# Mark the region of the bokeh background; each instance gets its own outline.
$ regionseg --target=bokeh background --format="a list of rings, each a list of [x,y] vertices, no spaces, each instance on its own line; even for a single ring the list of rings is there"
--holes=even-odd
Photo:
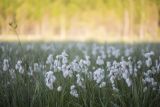
[[[117,42],[121,41],[126,42],[160,42],[160,0],[0,0],[0,41],[17,41],[17,35],[13,32],[13,28],[8,24],[14,22],[18,25],[17,26],[16,30],[18,33],[21,41],[50,41],[67,40],[84,41],[88,40],[113,42]]]

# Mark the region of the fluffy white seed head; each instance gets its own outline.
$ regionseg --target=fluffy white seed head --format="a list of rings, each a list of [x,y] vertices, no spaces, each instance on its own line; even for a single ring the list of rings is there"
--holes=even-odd
[[[93,77],[93,78],[96,82],[97,83],[99,84],[104,78],[104,69],[98,68],[95,72],[94,70]]]
[[[56,78],[53,74],[53,71],[48,71],[47,73],[46,71],[45,78],[46,85],[49,89],[53,89],[53,84],[56,80]]]
[[[152,64],[152,59],[150,58],[149,57],[146,61],[147,68],[148,66],[149,68]]]
[[[57,89],[58,92],[61,92],[62,90],[62,86],[58,86]]]
[[[102,57],[100,56],[98,56],[96,62],[97,65],[103,65],[104,63],[104,61]]]
[[[70,88],[70,94],[75,97],[78,97],[79,96],[76,89],[75,90],[75,85],[72,85]]]
[[[9,63],[8,59],[4,59],[3,62],[3,71],[7,71],[9,68]]]
[[[47,58],[46,64],[52,64],[54,62],[53,57],[53,55],[51,53]]]
[[[105,87],[106,86],[106,82],[102,82],[99,86],[101,88]]]

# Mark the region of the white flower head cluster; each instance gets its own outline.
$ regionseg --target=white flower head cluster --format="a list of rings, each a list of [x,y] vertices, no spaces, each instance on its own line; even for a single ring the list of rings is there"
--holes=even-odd
[[[62,86],[58,86],[57,89],[58,92],[61,92],[62,90]]]
[[[108,57],[115,56],[113,57],[118,58],[120,55],[120,50],[117,48],[110,46],[112,47],[108,47],[107,50]]]
[[[92,55],[96,56],[99,48],[98,45],[94,44],[93,43],[92,50]]]
[[[71,63],[73,71],[80,72],[81,70],[81,68],[79,64],[79,57],[76,57]]]
[[[152,64],[152,60],[149,56],[149,58],[147,58],[146,63],[147,67],[150,67]]]
[[[91,61],[90,63],[90,57],[89,56],[85,56],[85,59],[81,59],[79,62],[79,64],[81,68],[82,69],[87,67],[90,66]]]
[[[79,64],[80,70],[82,72],[86,74],[88,73],[88,68],[90,65],[90,61],[88,56],[86,56],[85,59],[81,59],[78,64]]]
[[[152,76],[157,72],[153,69],[151,70],[147,70],[147,72],[144,72],[144,78],[142,80],[145,85],[147,85],[147,84],[151,86],[152,86],[153,90],[154,89],[156,88],[158,84]]]
[[[106,54],[104,50],[104,48],[103,46],[100,50],[100,55],[104,60],[106,58]]]
[[[100,82],[102,83],[98,86],[101,88],[105,87],[106,86],[106,82],[102,81],[104,82]]]
[[[103,65],[104,63],[104,61],[102,57],[100,56],[98,56],[96,62],[97,65]]]
[[[91,62],[90,63],[90,58],[87,54],[85,57],[85,61],[84,59],[83,62],[85,65],[90,66]]]
[[[128,56],[132,54],[133,52],[133,48],[128,48],[128,46],[125,50],[125,54],[124,52],[125,56]]]
[[[118,81],[120,79],[124,79],[126,83],[128,86],[129,88],[132,84],[132,82],[130,78],[130,75],[134,72],[132,68],[133,68],[132,65],[132,64],[129,59],[129,61],[125,61],[122,57],[122,61],[119,62],[115,61],[114,60],[113,64],[108,63],[107,67],[108,66],[107,70],[108,68],[108,72],[109,70],[110,72],[108,76],[110,77],[110,79],[113,89],[116,89],[117,90],[115,86],[115,81],[117,77]]]
[[[106,64],[106,69],[110,71],[111,66],[112,66],[110,61],[107,61]]]
[[[71,68],[71,65],[62,65],[62,69],[63,77],[65,78],[69,76],[70,77],[74,76],[73,75],[73,72]]]
[[[54,59],[54,63],[53,67],[56,71],[57,68],[57,70],[61,70],[61,66],[60,55],[57,55],[55,61]]]
[[[34,63],[34,71],[36,72],[40,71],[40,67],[39,67],[38,63]]]
[[[151,55],[152,57],[154,54],[154,52],[152,51],[150,52],[144,54],[144,55],[146,59],[146,63],[147,67],[151,67],[152,63]]]
[[[49,55],[47,58],[46,64],[52,64],[54,60],[53,61],[53,56],[54,55],[50,54]]]
[[[148,58],[154,55],[154,53],[155,52],[152,51],[148,52],[144,54],[145,58]]]
[[[105,76],[104,75],[104,69],[98,68],[98,69],[94,71],[93,76],[93,78],[96,82],[98,84],[103,80]]]
[[[129,77],[130,77],[130,73],[126,66],[128,65],[124,65],[127,63],[123,62],[125,63],[122,63],[122,70],[123,68],[122,76],[123,78],[126,82],[129,88],[132,84],[132,82]]]
[[[75,97],[78,97],[79,96],[76,89],[75,85],[71,85],[70,90],[70,94]]]
[[[60,54],[62,55],[57,55],[55,60],[54,61],[53,67],[56,71],[57,70],[61,71],[64,67],[64,64],[66,66],[68,62],[68,54],[64,51]],[[63,67],[63,68],[62,69],[62,67]]]
[[[50,69],[54,68],[53,67],[54,62],[53,57],[52,53],[51,55],[50,53],[49,56],[47,58],[46,64],[49,64],[50,65]]]
[[[46,71],[45,77],[45,81],[46,85],[49,89],[53,89],[53,84],[56,80],[56,78],[53,74],[53,71],[48,71],[47,73]]]
[[[8,59],[4,59],[3,62],[3,71],[7,71],[9,68],[9,63]]]
[[[119,63],[118,65],[117,61],[114,61],[112,65],[109,61],[107,64],[107,68],[108,66],[107,70],[109,71],[109,75],[108,76],[110,79],[112,86],[113,90],[118,91],[118,90],[115,85],[115,81],[118,76],[119,76],[119,71],[118,73],[119,70],[118,69]]]
[[[84,84],[83,86],[84,78],[81,77],[80,74],[77,74],[76,76],[77,78],[77,82],[76,80],[77,85],[83,88],[85,88]]]
[[[16,66],[15,64],[15,69],[19,71],[19,73],[23,74],[24,72],[24,68],[22,66],[22,61],[20,60],[18,60]]]
[[[62,59],[62,64],[67,64],[68,62],[68,55],[64,50],[61,55]]]

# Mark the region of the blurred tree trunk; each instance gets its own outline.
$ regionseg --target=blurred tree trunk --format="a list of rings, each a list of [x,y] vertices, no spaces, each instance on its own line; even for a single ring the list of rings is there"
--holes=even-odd
[[[129,32],[129,36],[133,36],[133,31],[134,25],[133,21],[134,17],[134,4],[133,0],[129,0],[130,12],[129,16],[130,20]]]
[[[3,19],[1,17],[0,19],[0,36],[2,33],[2,23]],[[1,15],[1,14],[0,13],[0,15]]]
[[[144,27],[143,22],[141,17],[140,22],[140,26],[139,30],[140,38],[144,38],[144,34],[145,36],[144,31]]]
[[[129,34],[128,30],[129,32],[129,14],[128,10],[125,10],[124,13],[124,19],[123,23],[124,21],[123,28],[123,36],[128,36]]]
[[[158,7],[159,6],[154,5],[155,17],[153,24],[154,22],[154,29],[155,27],[153,34],[153,36],[158,36],[158,32],[160,25],[159,26],[160,20],[160,11]]]
[[[140,18],[140,25],[139,32],[140,38],[144,38],[145,33],[144,30],[144,22],[143,24],[144,16],[144,9],[143,11],[144,5],[144,1],[142,0],[140,1],[141,5]]]
[[[64,39],[66,36],[66,18],[63,13],[60,17],[60,33],[61,39]]]
[[[160,8],[158,8],[158,24],[160,30]]]
[[[126,5],[124,9],[124,13],[123,28],[123,36],[132,36],[133,34],[133,24],[134,10],[134,4],[132,3],[135,3],[131,0],[129,0],[129,1]]]

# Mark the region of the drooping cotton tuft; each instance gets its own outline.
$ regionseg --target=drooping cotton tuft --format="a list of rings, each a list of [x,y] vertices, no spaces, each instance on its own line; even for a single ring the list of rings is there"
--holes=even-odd
[[[53,83],[55,82],[56,78],[53,74],[53,71],[49,71],[45,73],[45,81],[46,85],[49,89],[53,89]]]

